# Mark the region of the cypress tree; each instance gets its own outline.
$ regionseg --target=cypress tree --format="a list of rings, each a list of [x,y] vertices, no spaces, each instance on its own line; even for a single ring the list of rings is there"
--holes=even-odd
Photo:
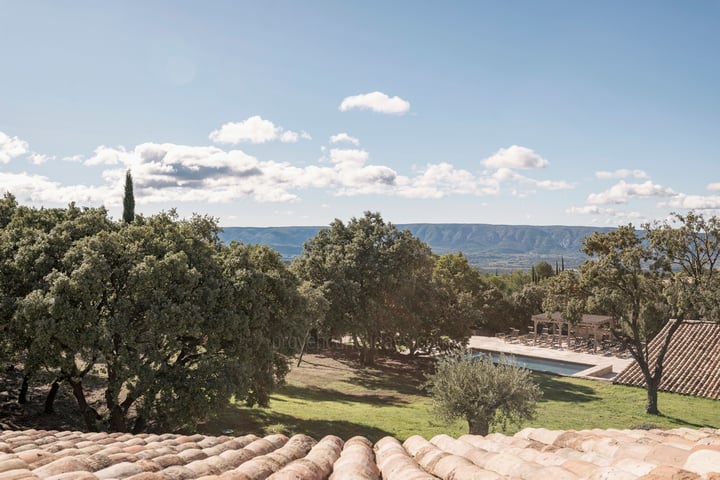
[[[133,183],[131,173],[129,169],[126,174],[124,193],[123,202],[123,219],[124,223],[129,224],[134,220],[135,214],[135,203],[133,189]]]

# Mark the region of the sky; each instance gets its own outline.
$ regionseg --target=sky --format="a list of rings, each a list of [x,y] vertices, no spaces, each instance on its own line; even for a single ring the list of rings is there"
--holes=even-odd
[[[720,212],[720,1],[515,1],[351,1],[110,1],[0,0],[0,191],[12,193],[21,204],[40,207],[105,206],[113,218],[120,219],[125,172],[132,173],[137,213],[148,215],[175,208],[182,218],[196,213],[216,217],[222,226],[320,226],[377,211],[391,223],[478,223],[528,225],[639,225],[693,209],[709,217]]]

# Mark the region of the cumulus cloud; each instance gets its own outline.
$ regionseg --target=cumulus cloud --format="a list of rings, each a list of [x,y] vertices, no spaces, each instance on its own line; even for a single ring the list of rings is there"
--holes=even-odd
[[[39,154],[35,152],[32,152],[28,157],[31,163],[36,165],[40,165],[45,163],[49,160],[55,158],[44,154]]]
[[[566,209],[566,213],[573,214],[577,214],[598,215],[615,217],[634,218],[642,218],[641,214],[637,212],[625,212],[610,208],[605,208],[594,205],[585,205],[587,206],[577,207],[574,206]]]
[[[344,112],[352,109],[371,110],[379,113],[396,114],[406,114],[410,109],[410,103],[407,101],[397,96],[390,97],[384,93],[377,91],[369,93],[350,96],[343,99],[338,109]]]
[[[627,203],[629,199],[638,198],[671,197],[677,194],[670,188],[659,185],[654,183],[649,180],[643,183],[627,183],[622,180],[606,191],[589,195],[587,201],[592,204],[622,204]]]
[[[482,195],[494,195],[499,193],[499,182],[491,177],[479,177],[464,169],[459,169],[446,162],[436,164],[428,164],[415,178],[399,177],[397,183],[397,195],[408,198],[442,198],[453,194]]]
[[[550,164],[549,162],[531,149],[521,146],[513,145],[507,148],[501,148],[493,155],[481,161],[481,163],[490,168],[503,169],[501,168],[516,169],[532,169],[543,168]]]
[[[324,148],[322,158],[315,164],[306,165],[259,159],[236,148],[228,149],[213,145],[201,146],[147,142],[131,148],[99,146],[88,156],[66,157],[62,160],[81,162],[86,166],[102,167],[102,186],[78,185],[63,186],[44,177],[25,175],[4,178],[4,182],[22,198],[39,202],[67,203],[72,200],[97,204],[116,205],[122,197],[122,189],[127,168],[133,172],[136,201],[140,204],[175,204],[187,202],[225,203],[247,198],[260,202],[294,202],[301,199],[302,191],[317,189],[336,196],[371,195],[397,196],[407,198],[441,198],[454,195],[498,195],[504,182],[513,182],[546,189],[571,188],[566,182],[532,179],[506,167],[478,172],[458,168],[447,162],[429,163],[407,175],[400,174],[390,166],[373,164],[369,152],[354,145],[354,137],[341,133],[331,137],[331,143],[349,143],[351,148]],[[532,160],[510,161],[508,165],[542,165],[546,161],[524,155]],[[274,130],[278,140],[289,132]],[[526,189],[522,194],[528,194],[533,189]]]
[[[604,224],[608,226],[616,226],[620,224],[633,223],[642,223],[650,220],[647,217],[636,211],[624,211],[611,208],[600,207],[596,205],[588,205],[580,207],[574,206],[566,209],[566,213],[573,215],[586,215],[592,218],[591,223],[596,224]]]
[[[7,164],[14,158],[24,155],[29,152],[29,147],[27,142],[16,137],[11,137],[0,130],[0,164]]]
[[[265,143],[270,141],[279,140],[285,143],[294,143],[301,139],[311,139],[311,137],[307,132],[303,131],[299,133],[290,130],[286,130],[270,121],[256,115],[240,122],[232,122],[226,123],[216,130],[212,131],[209,135],[210,140],[217,143],[228,144],[251,143]]]
[[[661,206],[667,206],[673,208],[705,210],[712,209],[720,209],[720,196],[716,195],[697,195],[679,194],[670,200],[661,204]]]
[[[546,190],[552,190],[571,189],[575,188],[573,184],[564,181],[546,180],[537,180],[518,173],[510,168],[504,167],[498,169],[492,174],[492,178],[499,183],[514,182],[533,185]]]
[[[715,182],[717,183],[711,183],[707,185],[706,189],[710,191],[720,191],[720,182]]]
[[[618,179],[632,177],[640,179],[649,178],[646,172],[642,170],[636,169],[632,170],[628,169],[619,169],[614,171],[597,171],[595,174],[596,178],[605,180],[606,179]]]
[[[339,133],[330,137],[330,143],[334,144],[344,142],[352,144],[358,146],[360,143],[358,138],[350,136],[349,134],[342,132],[344,133]]]
[[[19,199],[42,203],[68,204],[72,202],[91,204],[99,204],[108,200],[108,204],[113,204],[113,198],[122,199],[122,188],[121,184],[100,186],[84,185],[63,185],[44,176],[26,173],[18,173],[0,172],[0,183],[6,191],[10,191]],[[114,203],[120,204],[120,200]]]

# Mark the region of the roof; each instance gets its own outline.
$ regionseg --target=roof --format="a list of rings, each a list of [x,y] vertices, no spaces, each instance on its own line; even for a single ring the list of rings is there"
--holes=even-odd
[[[318,441],[305,435],[286,436],[277,433],[263,438],[252,435],[238,436],[215,436],[162,434],[86,433],[71,431],[46,431],[40,430],[0,431],[0,479],[18,479],[86,480],[103,479],[153,480],[158,479],[325,479],[369,479],[404,480],[444,478],[448,480],[479,479],[573,480],[582,478],[628,480],[720,478],[720,430],[679,428],[671,430],[613,430],[553,431],[540,428],[527,428],[512,436],[496,433],[485,436],[464,435],[458,439],[443,434],[427,440],[419,436],[410,437],[403,443],[392,437],[385,437],[374,444],[362,437],[354,437],[345,441],[332,435]]]
[[[712,322],[698,321],[684,321],[672,337],[665,359],[662,378],[658,389],[664,391],[720,399],[720,324]],[[615,383],[645,387],[646,383],[638,364],[634,361],[614,379]],[[676,320],[670,320],[649,344],[651,363],[655,359],[671,325]]]

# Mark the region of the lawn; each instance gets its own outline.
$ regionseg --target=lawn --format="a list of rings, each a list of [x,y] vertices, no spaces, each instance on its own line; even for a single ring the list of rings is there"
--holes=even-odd
[[[430,368],[428,359],[409,360],[400,356],[381,358],[375,368],[362,368],[347,351],[330,351],[325,354],[306,355],[300,367],[293,367],[285,385],[272,395],[269,409],[248,408],[235,404],[201,428],[202,432],[214,434],[230,429],[237,433],[305,433],[317,438],[331,433],[346,439],[359,434],[375,441],[388,434],[403,439],[417,433],[428,439],[441,432],[456,436],[466,433],[466,424],[459,421],[449,426],[434,420],[430,400],[420,387],[424,381],[424,371]],[[661,428],[684,427],[698,428],[707,427],[720,428],[720,401],[660,392],[659,407],[663,416],[644,415],[645,389],[615,385],[605,382],[536,373],[535,378],[545,394],[538,407],[537,418],[521,426],[544,427],[550,429],[625,428],[656,426]],[[505,433],[515,433],[519,427],[509,426]]]

